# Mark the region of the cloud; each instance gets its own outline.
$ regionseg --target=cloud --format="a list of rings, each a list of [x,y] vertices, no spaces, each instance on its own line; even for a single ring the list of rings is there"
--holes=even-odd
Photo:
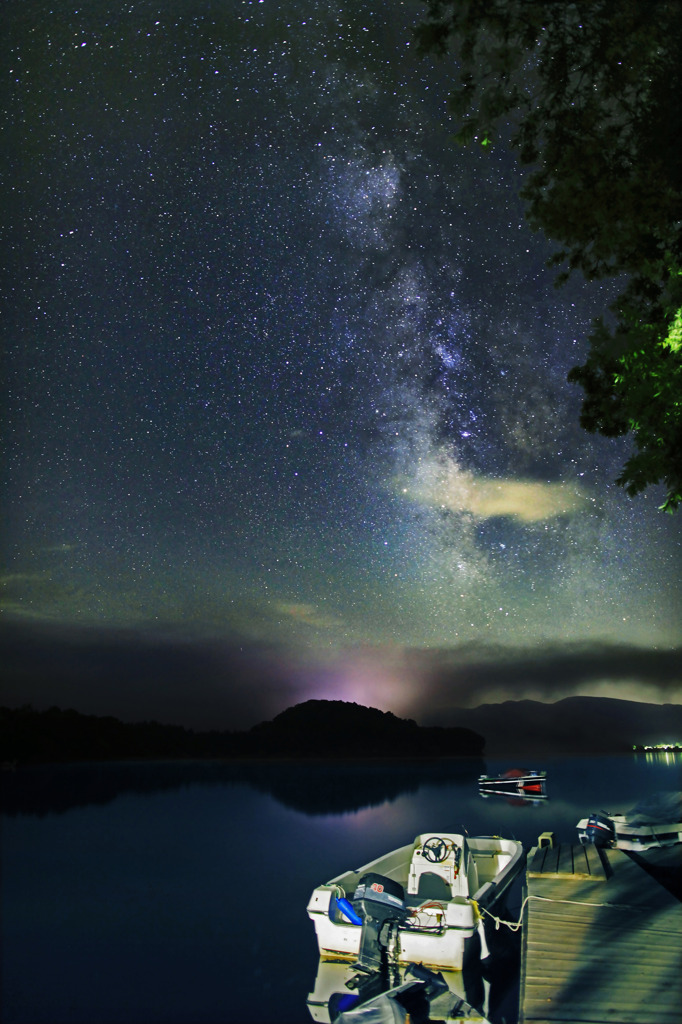
[[[660,650],[613,644],[550,644],[533,648],[470,645],[440,650],[394,646],[351,648],[333,653],[296,652],[282,643],[254,644],[241,639],[224,640],[170,637],[150,629],[97,628],[32,622],[26,618],[0,625],[0,664],[4,665],[1,704],[16,706],[30,702],[39,709],[54,705],[92,714],[113,715],[127,721],[155,720],[195,728],[242,729],[271,718],[288,707],[307,699],[341,699],[380,708],[425,724],[456,722],[458,710],[509,700],[534,699],[548,704],[573,695],[606,696],[652,703],[682,703],[682,649]],[[305,606],[298,606],[303,617],[310,613]]]
[[[3,575],[0,579],[0,610],[3,614],[36,619],[49,619],[54,618],[60,605],[66,597],[72,595],[72,591],[61,583],[53,580],[48,572],[17,572]]]
[[[42,582],[46,577],[44,573],[32,572],[17,572],[13,573],[8,573],[0,576],[0,587],[7,589],[17,585],[23,585],[27,583]]]
[[[96,715],[113,715],[125,721],[152,720],[194,728],[242,729],[269,718],[292,703],[296,688],[296,673],[283,646],[248,645],[235,640],[227,642],[172,638],[147,630],[120,628],[99,628],[15,619],[12,623],[0,623],[0,664],[4,665],[0,703],[11,707],[31,703],[38,709],[56,706]]]
[[[682,652],[679,648],[659,649],[631,645],[594,642],[582,644],[575,643],[551,644],[530,648],[485,647],[474,644],[425,654],[423,693],[439,707],[474,707],[481,704],[526,699],[553,702],[568,696],[602,696],[655,703],[667,702],[682,703]]]
[[[488,519],[496,517],[508,517],[526,523],[533,523],[575,513],[588,505],[592,500],[579,485],[560,481],[549,482],[509,478],[495,478],[480,476],[463,469],[448,454],[441,453],[421,459],[412,481],[405,482],[397,489],[405,497],[428,506],[468,514],[477,519]]]
[[[275,610],[284,615],[297,621],[318,629],[335,629],[343,626],[342,621],[337,617],[326,612],[321,612],[314,605],[306,603],[278,601],[275,605]]]

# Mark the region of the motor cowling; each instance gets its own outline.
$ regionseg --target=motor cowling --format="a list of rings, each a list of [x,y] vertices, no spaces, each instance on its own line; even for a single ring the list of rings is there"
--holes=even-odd
[[[611,845],[615,839],[615,829],[612,821],[605,813],[595,813],[589,816],[584,832],[583,843],[590,843],[600,847],[607,847]]]
[[[391,922],[400,923],[408,917],[403,886],[394,880],[376,873],[371,872],[361,876],[352,899],[353,908],[363,920],[357,966],[373,972],[381,968],[388,942],[389,926]]]

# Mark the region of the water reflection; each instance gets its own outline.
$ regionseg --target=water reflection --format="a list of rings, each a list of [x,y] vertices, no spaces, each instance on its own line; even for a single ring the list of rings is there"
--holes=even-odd
[[[4,1020],[20,1024],[224,1024],[300,1024],[311,1019],[305,1001],[315,985],[319,961],[314,929],[304,909],[316,884],[433,829],[518,838],[528,850],[542,831],[554,831],[559,842],[576,842],[576,822],[596,807],[629,807],[652,792],[679,788],[679,766],[641,757],[567,758],[519,767],[546,767],[551,800],[537,806],[480,799],[476,782],[481,771],[503,771],[509,764],[469,762],[449,776],[443,765],[374,765],[350,770],[338,764],[326,774],[299,767],[204,764],[128,764],[26,769],[3,773],[1,941],[4,955],[0,997]],[[513,1024],[518,965],[512,939],[493,929],[487,939],[495,962],[482,967],[491,1022]],[[520,907],[520,889],[509,896],[507,909],[514,918]]]
[[[671,767],[676,766],[682,770],[682,751],[675,749],[661,748],[663,749],[648,749],[642,752],[638,752],[634,754],[635,759],[642,760],[651,765],[661,764]]]
[[[2,791],[2,811],[8,815],[62,813],[77,807],[108,804],[123,794],[153,794],[185,787],[216,786],[245,783],[260,792],[270,795],[284,806],[311,815],[347,813],[382,804],[405,794],[414,794],[424,785],[444,786],[456,782],[469,783],[477,778],[485,762],[476,759],[401,761],[260,762],[121,762],[26,767],[5,776]]]
[[[518,796],[506,796],[502,794],[494,794],[483,790],[479,790],[479,796],[485,800],[489,800],[493,803],[506,803],[508,806],[517,807],[541,806],[548,798],[547,793],[537,794],[531,798]]]
[[[342,1013],[356,1012],[379,994],[409,981],[420,974],[417,964],[394,973],[380,985],[378,978],[368,978],[358,992],[355,969],[345,964],[320,960],[313,990],[308,994],[307,1007],[312,1020],[324,1024],[333,1024]],[[421,1015],[411,1015],[410,1020],[424,1019],[484,1021],[489,1018],[491,984],[483,976],[482,971],[469,970],[462,972],[440,970],[433,973],[434,991],[429,993],[428,1008],[423,1006]],[[428,986],[428,970],[422,970],[425,977]]]

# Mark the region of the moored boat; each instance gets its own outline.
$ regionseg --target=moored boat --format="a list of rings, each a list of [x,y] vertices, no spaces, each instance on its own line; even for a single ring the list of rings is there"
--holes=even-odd
[[[578,836],[581,844],[636,851],[671,846],[682,842],[682,793],[662,793],[641,801],[626,813],[613,813],[602,810],[591,814],[577,823]]]
[[[306,909],[315,929],[321,959],[356,961],[362,969],[375,970],[380,967],[380,948],[395,962],[406,964],[412,962],[450,970],[462,970],[467,945],[477,934],[486,953],[481,913],[499,906],[513,881],[524,867],[525,856],[521,842],[500,837],[471,837],[453,833],[423,833],[411,843],[378,858],[356,870],[347,871],[314,889]]]
[[[529,771],[525,772],[519,769],[511,769],[499,775],[481,775],[478,780],[479,790],[483,793],[494,793],[506,795],[513,794],[519,794],[532,796],[536,798],[545,797],[546,771]]]

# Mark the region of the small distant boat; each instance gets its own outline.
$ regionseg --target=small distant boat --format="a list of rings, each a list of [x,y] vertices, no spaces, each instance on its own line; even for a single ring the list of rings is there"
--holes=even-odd
[[[360,970],[377,971],[386,957],[399,964],[416,963],[448,970],[462,970],[467,942],[476,935],[480,936],[482,955],[487,955],[481,912],[498,906],[525,863],[522,842],[498,837],[471,837],[450,833],[424,833],[409,844],[388,853],[358,869],[348,871],[315,888],[306,909],[314,925],[321,959],[356,961]]]
[[[591,814],[577,823],[578,837],[582,844],[636,851],[671,846],[682,842],[682,793],[662,793],[642,800],[626,813],[612,813],[602,810]]]
[[[499,775],[480,775],[478,781],[479,789],[482,794],[493,793],[508,795],[517,794],[532,796],[537,799],[545,797],[546,771],[531,771],[525,772],[519,769],[511,769]]]

